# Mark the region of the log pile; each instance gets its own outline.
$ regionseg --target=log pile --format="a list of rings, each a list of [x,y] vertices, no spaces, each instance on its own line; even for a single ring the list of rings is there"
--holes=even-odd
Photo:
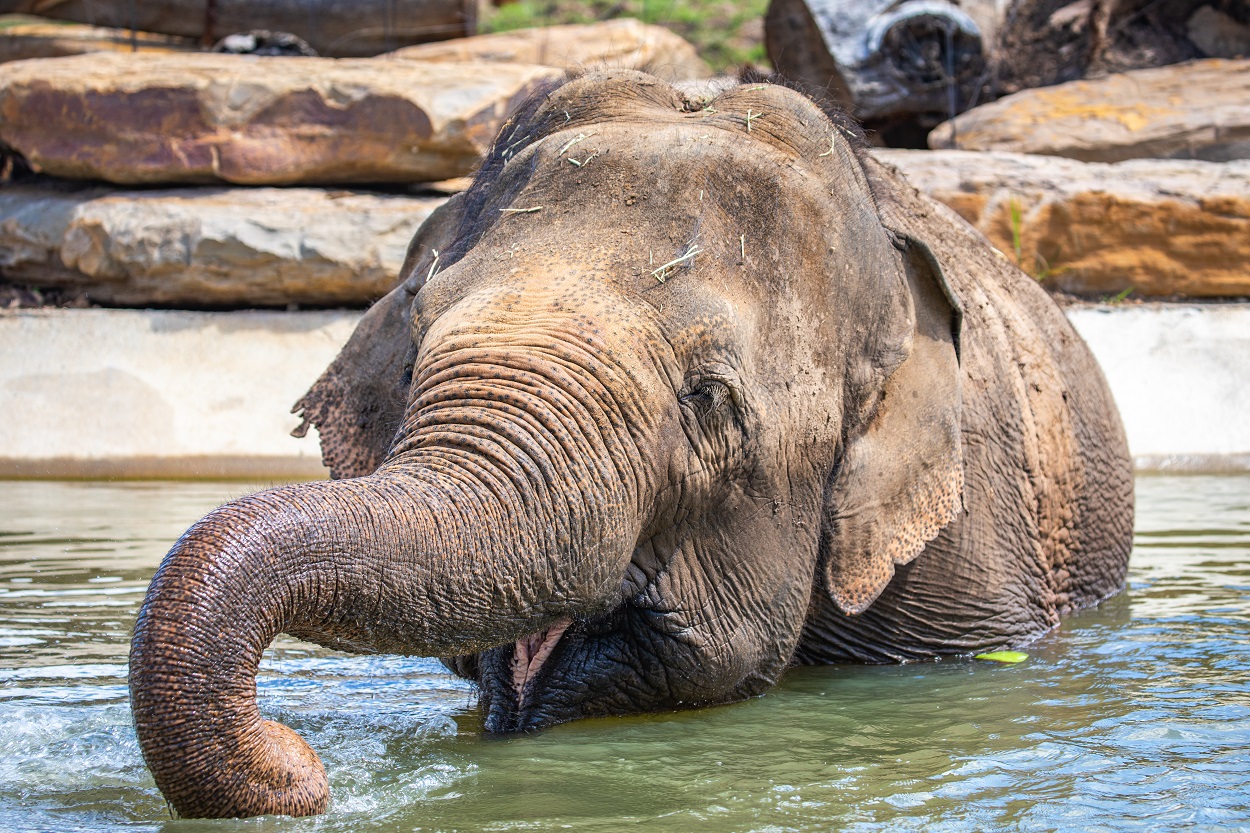
[[[1250,7],[1242,0],[901,0],[772,0],[766,19],[766,47],[777,71],[829,97],[894,143],[921,148],[924,133],[939,122],[973,107],[1019,91],[1127,71],[1169,65],[1198,59],[1250,57]]]
[[[34,14],[70,22],[190,38],[208,47],[231,33],[261,30],[293,33],[309,43],[320,55],[328,57],[369,57],[407,45],[474,35],[477,27],[477,0],[270,0],[264,3],[251,0],[71,0],[0,0],[0,14]]]
[[[50,58],[104,51],[123,52],[159,53],[190,51],[196,48],[195,42],[189,39],[143,32],[97,26],[53,23],[37,18],[10,18],[0,20],[4,25],[0,32],[0,63],[41,58]]]
[[[766,16],[766,47],[775,69],[786,77],[803,83],[814,93],[823,94],[874,129],[881,130],[915,121],[932,122],[935,114],[958,113],[977,92],[987,63],[983,32],[972,17],[954,4],[937,0],[772,0]]]

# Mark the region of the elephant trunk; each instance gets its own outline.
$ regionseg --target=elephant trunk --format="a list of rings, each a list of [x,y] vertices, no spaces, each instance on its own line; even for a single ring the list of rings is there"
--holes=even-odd
[[[614,604],[637,532],[625,524],[570,517],[571,500],[552,501],[551,493],[481,462],[475,467],[441,454],[417,453],[418,465],[400,462],[368,477],[279,488],[228,503],[193,526],[172,548],[153,579],[136,626],[129,662],[132,709],[143,754],[165,798],[184,817],[240,817],[264,814],[308,815],[324,811],[329,797],[326,773],[315,752],[291,729],[260,718],[254,681],[263,651],[281,631],[342,650],[429,655],[463,655],[533,635],[570,617]],[[580,497],[601,509],[624,502],[620,489],[601,488]]]

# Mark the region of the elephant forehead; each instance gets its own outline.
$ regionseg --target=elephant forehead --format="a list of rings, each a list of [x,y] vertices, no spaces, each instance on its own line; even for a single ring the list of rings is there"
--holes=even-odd
[[[576,261],[586,272],[615,276],[650,296],[694,283],[681,278],[696,274],[711,288],[756,297],[760,291],[789,293],[827,289],[825,281],[813,282],[818,275],[847,272],[841,265],[877,263],[890,248],[858,163],[849,147],[821,153],[818,145],[806,146],[806,157],[793,147],[760,140],[735,115],[686,113],[655,121],[628,120],[578,125],[549,135],[509,165],[526,179],[500,214],[492,241],[510,252],[536,249],[555,264]]]
[[[512,250],[518,243],[524,249],[542,240],[542,250],[554,261],[577,261],[586,268],[619,274],[622,267],[662,285],[669,274],[681,274],[713,250],[736,263],[749,258],[759,266],[763,256],[774,266],[784,261],[814,263],[827,229],[878,225],[870,197],[856,185],[854,173],[828,164],[828,159],[797,157],[791,150],[751,139],[742,127],[730,128],[690,118],[674,123],[602,123],[556,132],[512,161],[496,191],[508,201],[495,203],[486,222],[493,223],[493,242]],[[649,268],[639,270],[639,256]]]
[[[707,191],[718,185],[755,179],[782,187],[781,179],[811,179],[815,185],[815,171],[790,147],[780,147],[747,134],[744,126],[718,114],[704,119],[691,115],[670,114],[670,120],[607,122],[558,131],[536,145],[533,163],[546,173],[559,175],[559,180],[543,182],[574,199],[580,187],[599,187],[607,180],[643,188],[694,203],[706,198]],[[705,185],[703,198],[696,192],[678,194],[673,189],[691,184]],[[788,190],[795,190],[798,183],[791,183]]]
[[[770,144],[804,157],[810,149],[820,153],[829,149],[831,140],[843,141],[847,138],[809,98],[783,86],[765,83],[739,85],[702,95],[692,91],[684,93],[652,77],[628,71],[608,70],[575,78],[554,92],[545,105],[544,128],[537,133],[550,133],[567,128],[584,131],[612,121],[640,126],[639,134],[646,134],[646,128],[668,123],[693,123],[699,126],[718,126],[758,143]]]

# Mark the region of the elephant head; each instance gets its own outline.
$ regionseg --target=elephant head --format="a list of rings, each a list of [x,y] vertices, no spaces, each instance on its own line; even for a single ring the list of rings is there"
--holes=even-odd
[[[849,615],[867,608],[899,565],[913,558],[961,506],[959,309],[928,249],[879,208],[851,128],[780,85],[745,85],[699,102],[646,75],[610,71],[576,78],[534,100],[506,125],[473,185],[428,222],[411,248],[404,283],[368,313],[352,341],[300,405],[319,431],[335,480],[272,489],[226,504],[193,526],[172,548],[152,582],[136,628],[129,671],[133,709],[143,753],[168,801],[188,817],[316,813],[328,805],[327,778],[314,752],[288,728],[260,718],[254,678],[262,651],[279,631],[341,650],[439,656],[479,684],[489,732],[529,730],[576,718],[727,703],[764,692],[790,663],[814,594],[827,593]]]

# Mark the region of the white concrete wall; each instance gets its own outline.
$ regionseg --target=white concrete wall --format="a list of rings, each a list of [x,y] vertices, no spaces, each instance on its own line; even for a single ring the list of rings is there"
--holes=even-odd
[[[1158,304],[1074,307],[1067,310],[1068,317],[1097,356],[1114,394],[1125,425],[1131,451],[1140,470],[1187,471],[1250,471],[1250,303],[1230,304]]]
[[[0,477],[324,477],[315,430],[302,440],[289,435],[298,422],[289,409],[325,368],[354,329],[360,314],[340,312],[240,312],[218,313],[95,309],[0,312]]]
[[[298,421],[288,410],[333,358],[360,318],[354,312],[226,313],[120,310],[0,311],[0,477],[323,477],[315,431],[299,441],[288,434]],[[1125,420],[1130,445],[1141,469],[1250,471],[1250,305],[1159,305],[1072,308],[1067,313],[1102,363]]]

